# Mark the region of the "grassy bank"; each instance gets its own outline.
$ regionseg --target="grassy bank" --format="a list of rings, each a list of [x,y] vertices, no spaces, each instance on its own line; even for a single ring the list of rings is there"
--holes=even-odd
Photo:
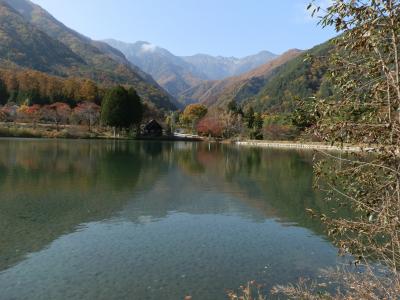
[[[93,133],[79,133],[77,132],[73,133],[67,130],[53,131],[45,131],[36,129],[16,128],[0,128],[0,137],[6,137],[29,138],[66,138],[83,139],[98,138],[102,137]]]
[[[57,126],[53,124],[36,124],[36,125],[24,123],[0,123],[0,137],[32,138],[44,138],[87,139],[91,139],[112,138],[112,132],[100,128],[96,128],[90,131],[88,129],[86,126],[70,125],[63,125]]]
[[[63,125],[58,127],[53,124],[36,124],[36,125],[24,123],[0,123],[0,137],[19,138],[48,138],[71,139],[129,139],[155,141],[190,141],[197,142],[203,139],[196,137],[166,136],[136,136],[130,135],[125,132],[120,133],[115,138],[113,131],[100,127],[96,127],[89,131],[87,126],[69,125]]]

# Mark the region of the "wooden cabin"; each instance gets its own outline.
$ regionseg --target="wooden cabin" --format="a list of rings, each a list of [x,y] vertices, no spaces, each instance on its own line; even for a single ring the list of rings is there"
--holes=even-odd
[[[146,124],[143,130],[143,134],[146,136],[156,136],[156,137],[164,135],[163,134],[163,129],[161,125],[155,120],[154,119],[152,120]]]

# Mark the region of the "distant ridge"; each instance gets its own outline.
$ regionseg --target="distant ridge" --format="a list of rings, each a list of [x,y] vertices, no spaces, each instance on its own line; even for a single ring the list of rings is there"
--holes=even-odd
[[[223,80],[215,81],[207,81],[182,93],[180,101],[184,103],[200,102],[208,106],[222,106],[233,100],[239,103],[243,103],[248,98],[259,93],[269,79],[273,76],[276,69],[284,64],[300,55],[302,51],[297,49],[293,49],[286,52],[280,56],[262,65],[255,69],[241,75],[228,78]]]
[[[207,79],[206,75],[197,71],[195,67],[186,62],[182,59],[174,55],[167,50],[156,46],[147,42],[141,41],[131,44],[109,39],[110,40],[105,40],[105,42],[123,52],[129,61],[139,67],[146,72],[152,75],[155,80],[170,93],[176,97],[183,91],[202,82],[202,80]]]
[[[195,66],[197,70],[207,75],[207,79],[212,80],[219,80],[224,79],[228,77],[237,76],[256,68],[265,63],[279,56],[268,51],[261,51],[259,53],[242,58],[217,56],[217,57],[204,54],[199,54],[191,56],[182,57],[185,61]]]
[[[159,84],[176,97],[180,97],[183,92],[198,85],[207,80],[222,79],[247,72],[269,61],[278,56],[270,52],[264,50],[258,54],[239,59],[234,57],[215,57],[208,55],[200,54],[192,56],[183,57],[177,56],[165,49],[144,41],[139,41],[135,43],[127,43],[111,39],[105,40],[105,42],[124,53],[128,60],[153,76]]]

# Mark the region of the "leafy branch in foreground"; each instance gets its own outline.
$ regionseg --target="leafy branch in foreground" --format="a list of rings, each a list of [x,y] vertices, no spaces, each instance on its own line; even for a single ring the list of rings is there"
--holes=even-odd
[[[334,143],[347,143],[365,145],[364,151],[347,157],[320,152],[325,159],[316,164],[315,169],[320,188],[327,192],[327,199],[339,202],[353,208],[357,213],[357,217],[353,219],[340,218],[336,219],[323,219],[330,227],[329,233],[334,237],[341,249],[364,259],[373,258],[389,267],[395,272],[399,270],[400,256],[400,163],[399,149],[400,137],[400,62],[399,58],[400,14],[400,2],[393,0],[348,1],[338,0],[326,11],[320,22],[325,26],[334,25],[338,32],[343,32],[336,40],[336,50],[331,59],[331,77],[336,89],[336,94],[330,99],[321,100],[317,104],[319,118],[314,132],[322,139]]]
[[[343,255],[350,255],[355,258],[353,264],[357,267],[350,270],[329,271],[326,277],[336,279],[331,289],[317,289],[314,283],[302,281],[297,285],[275,287],[272,292],[283,294],[292,299],[399,299],[400,289],[400,112],[400,0],[334,0],[326,10],[315,8],[313,13],[322,13],[320,24],[324,27],[333,26],[340,35],[334,40],[335,48],[330,59],[330,78],[334,86],[334,95],[324,99],[317,99],[311,114],[316,118],[315,125],[310,128],[320,139],[330,143],[342,145],[346,143],[359,145],[364,149],[359,153],[346,154],[321,152],[317,153],[315,163],[316,187],[325,192],[327,201],[332,201],[351,208],[356,213],[351,217],[337,215],[329,218],[324,215],[320,216],[330,235]]]
[[[321,139],[331,143],[347,143],[361,145],[364,151],[346,155],[319,152],[315,166],[316,182],[319,189],[326,192],[326,199],[350,207],[356,212],[355,217],[344,217],[328,218],[322,215],[321,219],[327,226],[329,235],[333,238],[343,254],[350,254],[357,258],[355,262],[365,264],[365,271],[361,273],[344,273],[347,279],[342,282],[347,293],[338,293],[340,299],[396,299],[400,285],[400,148],[400,58],[399,54],[400,22],[400,3],[396,0],[376,0],[362,1],[336,0],[324,13],[320,22],[323,26],[333,26],[340,35],[335,41],[335,51],[330,58],[330,76],[335,88],[335,94],[330,98],[318,100],[315,107],[318,116],[314,132]],[[385,272],[379,274],[375,269],[379,266],[384,266]]]

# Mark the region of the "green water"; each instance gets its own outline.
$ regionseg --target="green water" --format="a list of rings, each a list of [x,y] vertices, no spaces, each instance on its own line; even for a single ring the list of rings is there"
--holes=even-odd
[[[141,142],[21,140],[1,139],[0,145],[0,299],[179,299],[188,294],[199,300],[225,299],[225,290],[236,288],[249,280],[255,279],[269,287],[274,284],[293,282],[299,277],[316,277],[319,269],[341,263],[336,250],[326,238],[318,221],[310,219],[305,212],[306,207],[326,212],[328,208],[312,190],[312,176],[311,153],[303,152],[242,148],[212,144]]]

